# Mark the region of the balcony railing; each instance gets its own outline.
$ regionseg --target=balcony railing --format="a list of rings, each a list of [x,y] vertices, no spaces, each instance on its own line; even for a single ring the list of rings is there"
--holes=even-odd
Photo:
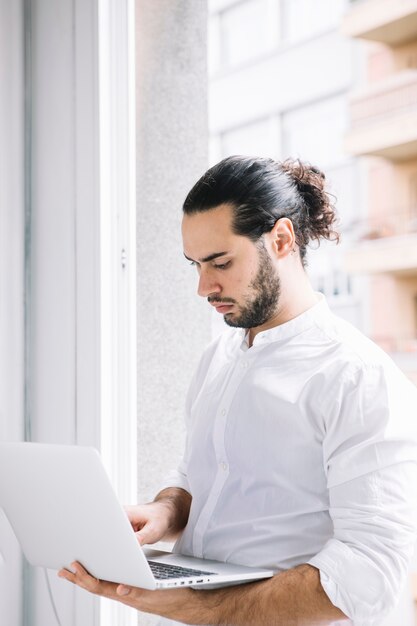
[[[343,20],[342,29],[345,35],[376,41],[392,46],[397,46],[417,39],[417,0],[350,0],[351,7]]]
[[[344,259],[344,268],[347,273],[372,274],[389,274],[398,275],[405,274],[417,276],[417,208],[401,212],[389,212],[364,220],[350,223],[343,228],[342,235],[346,241],[350,241],[350,245],[347,247]]]
[[[417,110],[417,70],[409,70],[402,73],[399,80],[386,83],[373,92],[371,91],[361,96],[352,99],[350,111],[351,111],[351,121],[352,129],[357,128],[364,124],[376,123],[396,114],[401,114],[409,110]]]
[[[347,235],[352,240],[359,242],[373,241],[390,237],[397,237],[402,235],[417,234],[417,205],[400,210],[397,208],[391,211],[386,211],[376,216],[371,216],[366,219],[353,221],[345,225],[342,232]]]
[[[417,385],[417,333],[412,334],[400,334],[397,336],[390,334],[385,334],[370,335],[370,339],[391,356],[391,357],[400,369]]]
[[[398,337],[388,336],[376,336],[370,338],[385,351],[389,354],[396,364],[410,379],[413,383],[417,385],[417,337],[415,336],[402,336]]]
[[[352,97],[350,106],[351,120],[351,127],[346,137],[346,147],[347,151],[357,155],[370,155],[381,156],[395,160],[411,159],[417,156],[417,70],[405,70],[367,89],[363,92]]]
[[[402,355],[415,355],[415,367],[417,370],[417,336],[401,336],[397,337],[386,335],[377,335],[370,338],[388,353]]]

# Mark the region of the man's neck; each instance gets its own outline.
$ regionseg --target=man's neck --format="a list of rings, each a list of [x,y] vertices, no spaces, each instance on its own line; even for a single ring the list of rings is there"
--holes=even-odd
[[[256,335],[270,329],[283,324],[300,315],[318,303],[318,297],[311,287],[310,285],[307,290],[302,293],[298,292],[291,300],[287,299],[287,301],[280,303],[275,314],[263,324],[257,327],[250,328],[247,335],[248,344],[249,348],[252,347]]]

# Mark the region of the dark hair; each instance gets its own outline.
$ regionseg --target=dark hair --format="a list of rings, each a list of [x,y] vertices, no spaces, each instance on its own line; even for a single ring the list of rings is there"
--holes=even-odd
[[[324,190],[325,176],[318,168],[298,160],[288,159],[282,162],[277,162],[270,158],[239,156],[231,156],[224,159],[209,169],[194,186],[186,197],[183,207],[185,215],[210,210],[222,204],[231,204],[234,210],[233,230],[236,234],[246,236],[255,242],[265,233],[270,231],[278,219],[286,217],[292,221],[296,239],[302,261],[305,265],[306,248],[310,241],[324,239],[339,241],[339,234],[333,229],[336,219],[335,208],[331,201],[331,196]]]

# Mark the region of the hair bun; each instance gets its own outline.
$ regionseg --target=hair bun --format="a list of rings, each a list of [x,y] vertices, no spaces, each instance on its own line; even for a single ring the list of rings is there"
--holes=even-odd
[[[292,180],[299,193],[303,203],[306,216],[306,229],[308,232],[308,238],[318,240],[322,238],[339,241],[339,235],[333,228],[336,221],[336,214],[332,196],[326,191],[325,186],[326,179],[324,174],[318,167],[306,162],[303,162],[298,159],[287,159],[279,164],[281,170],[285,172]]]
[[[281,169],[287,173],[292,178],[299,189],[300,192],[307,189],[304,188],[312,186],[323,192],[325,183],[325,174],[317,167],[309,163],[303,162],[298,159],[287,159],[279,164]]]

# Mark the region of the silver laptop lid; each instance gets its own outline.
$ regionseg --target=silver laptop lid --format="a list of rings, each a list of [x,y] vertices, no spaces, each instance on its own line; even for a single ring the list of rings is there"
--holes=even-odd
[[[28,561],[32,564],[54,569],[67,568],[77,559],[95,577],[150,589],[155,589],[156,583],[145,557],[126,516],[117,499],[97,451],[93,448],[87,447],[29,443],[0,443],[0,507],[4,509]]]

